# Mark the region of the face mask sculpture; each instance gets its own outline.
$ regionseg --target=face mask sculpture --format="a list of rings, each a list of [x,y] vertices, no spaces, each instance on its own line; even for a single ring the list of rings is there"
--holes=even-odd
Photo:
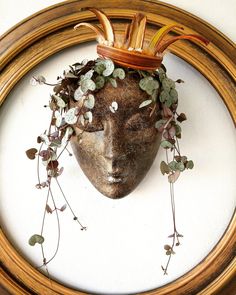
[[[149,43],[144,45],[144,39],[146,24],[146,16],[140,13],[136,14],[125,32],[123,41],[117,40],[111,23],[105,14],[100,10],[91,8],[100,21],[102,28],[88,23],[80,23],[75,28],[86,26],[95,31],[98,37],[97,53],[100,57],[93,61],[85,61],[72,65],[69,71],[65,72],[54,88],[54,93],[50,98],[49,105],[52,115],[48,131],[38,137],[38,141],[41,145],[39,150],[32,148],[25,152],[30,159],[38,158],[38,164],[40,159],[46,168],[46,181],[41,182],[38,172],[39,183],[35,187],[40,188],[48,187],[48,192],[45,209],[45,213],[51,213],[65,210],[65,206],[58,209],[55,204],[51,188],[52,180],[58,186],[75,220],[81,225],[81,230],[85,229],[75,215],[59,183],[58,179],[64,169],[59,167],[60,148],[64,151],[70,141],[75,156],[81,168],[92,184],[104,195],[113,199],[121,198],[132,192],[142,180],[150,168],[154,160],[160,146],[166,150],[166,161],[161,162],[160,167],[162,174],[167,174],[170,185],[171,202],[173,215],[173,233],[169,236],[172,240],[172,244],[164,247],[166,253],[169,257],[166,267],[161,267],[166,275],[167,270],[174,247],[179,245],[179,238],[183,236],[176,230],[174,195],[173,185],[184,170],[193,168],[193,162],[185,156],[181,155],[178,140],[181,136],[181,128],[179,124],[186,119],[185,114],[176,112],[178,101],[178,94],[176,90],[176,84],[182,80],[173,81],[167,77],[166,70],[162,63],[163,53],[170,44],[181,39],[187,39],[208,44],[207,40],[199,36],[193,35],[182,35],[168,38],[168,33],[173,29],[183,29],[176,25],[169,25],[162,28],[155,34]],[[30,245],[40,244],[44,242],[42,225],[41,234],[32,236],[29,241]],[[33,77],[32,83],[47,84],[44,76]],[[54,209],[50,208],[48,201],[50,195],[53,201]],[[47,260],[43,256],[43,266],[47,265],[51,259]]]
[[[93,121],[84,128],[79,121],[75,129],[77,135],[84,131],[81,143],[75,135],[71,139],[73,151],[83,171],[94,186],[104,195],[111,198],[121,198],[132,192],[144,177],[151,166],[160,145],[161,135],[155,127],[156,112],[150,117],[150,108],[139,108],[139,106],[148,96],[139,87],[137,79],[131,75],[123,80],[117,81],[117,86],[115,89],[110,83],[106,84],[104,88],[94,95],[96,103],[93,109]],[[112,104],[116,105],[118,110],[110,111],[109,105],[112,109]]]

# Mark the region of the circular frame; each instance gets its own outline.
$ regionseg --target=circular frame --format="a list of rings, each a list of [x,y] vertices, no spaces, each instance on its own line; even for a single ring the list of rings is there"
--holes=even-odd
[[[125,0],[105,0],[101,1],[89,0],[69,0],[43,10],[26,19],[5,33],[0,39],[0,106],[16,83],[30,70],[48,57],[66,48],[96,39],[94,33],[85,28],[78,31],[73,31],[73,26],[79,22],[90,21],[96,22],[95,16],[85,7],[96,7],[104,10],[111,18],[115,19],[115,31],[122,36],[127,22],[137,11],[143,11],[147,16],[148,20],[147,39],[149,39],[160,26],[167,25],[174,22],[184,27],[186,34],[198,34],[210,40],[210,44],[206,47],[187,41],[178,42],[170,47],[171,52],[183,59],[193,66],[207,78],[220,95],[228,109],[235,124],[236,124],[236,46],[226,37],[206,22],[186,12],[168,4],[152,0],[136,0],[129,2]],[[222,288],[235,274],[236,261],[235,257],[236,245],[236,212],[232,218],[222,238],[206,258],[190,271],[175,281],[156,289],[142,294],[176,294],[214,294]],[[17,251],[7,238],[4,232],[0,228],[0,283],[13,294],[48,294],[49,289],[51,294],[76,295],[85,293],[71,289],[49,279],[29,264]],[[173,34],[181,33],[177,30]]]

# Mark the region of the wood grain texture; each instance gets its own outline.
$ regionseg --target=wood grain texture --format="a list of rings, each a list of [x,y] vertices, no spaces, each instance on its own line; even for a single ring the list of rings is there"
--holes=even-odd
[[[77,1],[73,0],[63,2],[42,11],[28,18],[10,30],[0,38],[0,104],[3,103],[14,86],[28,71],[48,57],[71,46],[94,40],[95,34],[86,28],[74,31],[73,26],[79,22],[86,21],[97,22],[93,14],[84,8],[93,6],[105,10],[108,16],[115,19],[115,30],[119,36],[124,35],[125,25],[138,10],[146,13],[148,20],[148,30],[146,36],[148,41],[160,26],[167,25],[175,22],[184,27],[186,34],[200,34],[211,41],[208,47],[186,41],[178,42],[170,47],[170,51],[192,65],[207,78],[223,99],[231,115],[233,121],[236,122],[236,46],[223,35],[211,26],[198,18],[173,6],[153,0],[135,0],[131,2],[124,0],[106,0],[102,1],[88,0]],[[236,244],[236,216],[235,213],[222,238],[208,256],[193,269],[175,281],[157,289],[142,294],[171,294],[175,295],[190,294],[216,294],[233,278],[236,262],[235,258]],[[55,294],[72,295],[85,293],[68,288],[54,281],[52,282],[28,263],[16,250],[7,238],[6,234],[1,229],[0,234],[0,281],[3,287],[9,290],[10,294]],[[176,29],[175,34],[181,33]]]

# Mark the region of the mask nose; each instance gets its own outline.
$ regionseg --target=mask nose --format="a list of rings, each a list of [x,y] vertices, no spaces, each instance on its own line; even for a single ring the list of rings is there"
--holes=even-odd
[[[115,120],[109,120],[104,123],[104,158],[109,161],[112,170],[116,169],[118,165],[120,165],[125,162],[126,158],[125,145],[125,141],[123,131],[123,127],[118,124]]]

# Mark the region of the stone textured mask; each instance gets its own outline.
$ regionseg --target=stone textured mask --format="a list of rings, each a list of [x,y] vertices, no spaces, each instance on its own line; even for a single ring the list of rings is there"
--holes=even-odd
[[[114,199],[124,197],[134,190],[144,177],[150,168],[156,156],[160,143],[161,137],[154,125],[156,120],[155,112],[150,116],[151,111],[149,107],[139,108],[139,105],[149,96],[139,88],[138,80],[129,74],[124,80],[119,80],[117,88],[114,88],[110,83],[106,83],[105,87],[95,94],[96,102],[93,112],[93,121],[84,128],[80,122],[75,128],[77,135],[83,130],[82,140],[79,142],[76,135],[72,137],[71,144],[75,155],[83,171],[90,181],[103,195]],[[118,104],[118,109],[114,112],[109,108],[114,101]]]

